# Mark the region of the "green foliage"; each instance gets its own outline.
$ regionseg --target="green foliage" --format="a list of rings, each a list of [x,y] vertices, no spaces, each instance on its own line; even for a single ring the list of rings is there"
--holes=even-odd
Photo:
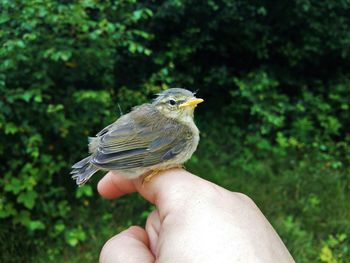
[[[346,262],[348,253],[349,253],[349,248],[346,243],[346,239],[348,238],[346,234],[342,233],[343,234],[337,234],[336,236],[330,235],[326,241],[325,241],[323,246],[321,250],[320,259],[323,262],[331,263]]]
[[[68,176],[71,165],[86,155],[87,136],[91,136],[133,106],[149,100],[152,94],[169,87],[180,86],[199,91],[206,102],[198,108],[197,115],[202,137],[199,149],[188,165],[190,170],[231,190],[244,192],[253,198],[280,233],[298,262],[345,262],[349,255],[350,240],[349,174],[350,76],[348,70],[350,58],[350,22],[347,15],[350,8],[348,1],[318,1],[314,0],[282,1],[166,1],[81,1],[5,0],[0,2],[0,154],[1,158],[0,199],[0,254],[5,262],[33,261],[74,262],[96,262],[102,243],[117,231],[130,224],[142,224],[152,208],[138,196],[126,197],[116,202],[102,201],[95,192],[96,179],[88,186],[77,188]]]

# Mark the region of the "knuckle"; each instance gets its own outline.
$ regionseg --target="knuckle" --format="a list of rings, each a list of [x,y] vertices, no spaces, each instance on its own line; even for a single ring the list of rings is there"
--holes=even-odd
[[[250,204],[254,204],[254,201],[247,195],[243,193],[238,192],[234,192],[236,193],[233,193],[237,198],[246,203]]]

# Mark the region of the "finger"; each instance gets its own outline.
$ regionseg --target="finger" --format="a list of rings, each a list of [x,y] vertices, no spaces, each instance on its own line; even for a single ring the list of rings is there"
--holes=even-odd
[[[104,246],[101,251],[99,263],[117,263],[121,262],[125,263],[154,262],[155,260],[153,255],[149,249],[149,242],[148,237],[146,232],[143,228],[139,227],[133,226],[110,239]]]
[[[157,176],[152,177],[151,181],[143,184],[141,178],[134,180],[135,187],[140,194],[146,199],[157,206],[160,213],[163,209],[163,205],[170,206],[174,208],[178,207],[188,202],[192,197],[198,195],[196,194],[204,191],[203,188],[212,188],[213,184],[205,180],[182,169],[175,168],[177,169],[171,169],[160,172]]]
[[[202,182],[210,183],[182,169],[169,169],[161,172],[153,177],[150,182],[143,183],[143,176],[133,180],[128,180],[114,172],[109,172],[102,178],[98,184],[98,190],[100,194],[106,198],[116,198],[128,193],[137,191],[146,199],[152,203],[158,205],[166,199],[167,197],[176,195],[176,191],[179,195],[185,192],[190,195],[192,191],[191,189],[199,186],[201,181]],[[168,192],[175,192],[171,194]]]
[[[130,180],[124,178],[115,173],[109,172],[99,181],[97,188],[99,193],[104,197],[108,199],[116,198],[121,196],[127,193],[135,192],[136,188],[133,182]]]
[[[159,236],[160,231],[161,227],[161,223],[159,215],[158,210],[155,210],[148,216],[146,224],[145,229],[148,234],[149,240],[149,245],[150,249],[155,256],[157,257],[158,254],[156,249],[157,247]]]
[[[185,206],[188,206],[189,201],[195,202],[197,198],[203,198],[203,195],[211,195],[213,192],[216,196],[220,191],[220,194],[228,191],[216,185],[190,173],[182,169],[170,169],[161,172],[153,177],[150,182],[144,183],[142,182],[143,178],[142,176],[133,180],[129,180],[122,177],[116,173],[112,172],[107,173],[104,178],[102,178],[98,185],[98,190],[100,194],[106,198],[115,198],[125,194],[137,191],[146,199],[157,206],[162,220],[170,210],[179,209]]]

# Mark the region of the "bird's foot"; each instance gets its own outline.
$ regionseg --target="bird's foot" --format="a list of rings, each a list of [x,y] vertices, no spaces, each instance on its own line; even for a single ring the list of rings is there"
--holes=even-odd
[[[160,169],[156,169],[145,173],[142,180],[142,186],[146,185],[145,184],[150,182],[153,177],[159,174],[162,170]],[[185,166],[183,165],[185,164],[180,164],[173,166],[167,169],[175,168],[178,168],[186,170]]]
[[[186,169],[184,164],[177,164],[177,165],[170,167],[173,168],[177,168],[186,170]]]
[[[152,170],[148,172],[144,175],[144,176],[142,180],[142,186],[146,185],[145,184],[150,182],[152,178],[153,177],[157,175],[162,170]]]

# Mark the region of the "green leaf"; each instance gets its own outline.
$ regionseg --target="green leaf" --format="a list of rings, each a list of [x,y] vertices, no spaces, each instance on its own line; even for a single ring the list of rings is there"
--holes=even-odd
[[[18,128],[14,123],[8,122],[10,123],[6,123],[5,126],[5,134],[16,134],[18,132]]]
[[[24,226],[28,226],[28,225],[30,222],[30,215],[29,211],[25,210],[21,210],[17,216],[16,217],[14,221],[15,224],[19,223],[20,224]]]
[[[18,194],[23,188],[22,182],[18,179],[16,178],[12,178],[9,183],[6,184],[4,188],[5,191],[11,192],[15,194]]]
[[[13,217],[17,215],[17,211],[14,208],[12,203],[8,203],[6,204],[0,204],[0,218],[4,218]]]
[[[92,187],[89,185],[86,185],[82,186],[78,188],[77,187],[76,193],[76,197],[79,198],[84,197],[82,196],[87,196],[89,197],[93,195]]]
[[[86,235],[84,231],[82,229],[78,228],[79,229],[73,229],[66,232],[65,233],[65,239],[68,244],[73,247],[77,245],[80,242],[78,241],[82,241],[86,240]]]
[[[142,10],[135,10],[132,15],[132,16],[135,21],[139,20],[142,16],[143,12]]]
[[[58,104],[54,105],[55,104],[49,104],[47,109],[47,113],[54,113],[60,111],[64,109],[64,106],[62,104]]]
[[[38,220],[33,220],[35,221],[30,221],[28,225],[28,228],[32,231],[38,230],[42,230],[45,229],[45,225],[42,221]]]
[[[59,233],[63,232],[65,229],[66,228],[64,224],[62,223],[64,222],[57,222],[55,225],[55,230]]]
[[[29,190],[29,191],[24,192],[19,195],[17,199],[18,202],[23,204],[26,208],[31,209],[34,207],[36,198],[37,198],[38,194],[36,192],[32,191]]]

